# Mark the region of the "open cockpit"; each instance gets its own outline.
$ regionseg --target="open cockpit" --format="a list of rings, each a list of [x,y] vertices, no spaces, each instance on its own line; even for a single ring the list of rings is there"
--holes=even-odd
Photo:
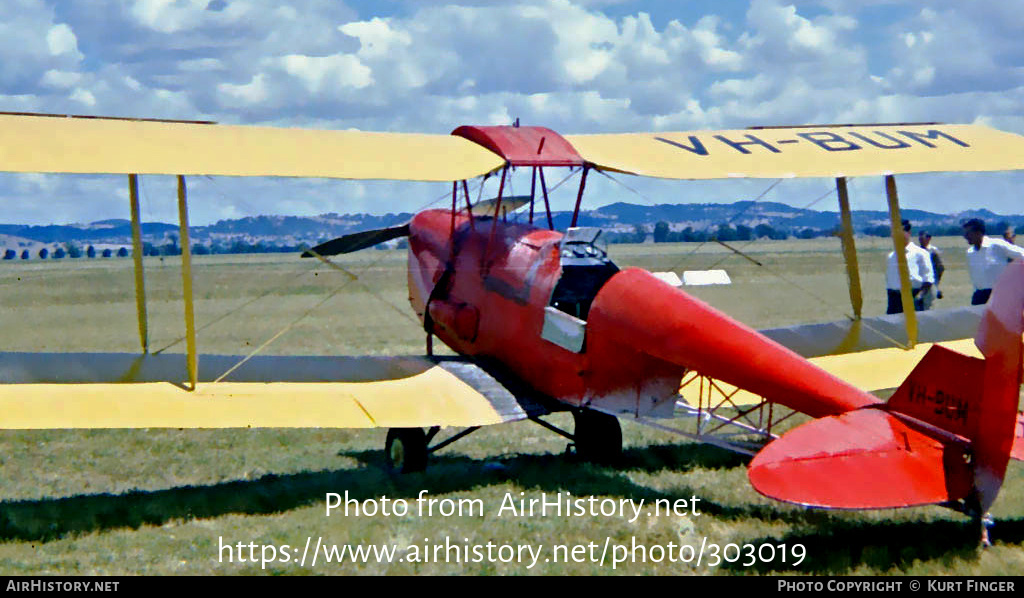
[[[559,254],[561,273],[546,307],[542,338],[573,352],[581,353],[584,349],[586,322],[592,302],[602,287],[620,269],[608,258],[606,241],[603,237],[601,229],[580,227],[568,229],[559,246]]]

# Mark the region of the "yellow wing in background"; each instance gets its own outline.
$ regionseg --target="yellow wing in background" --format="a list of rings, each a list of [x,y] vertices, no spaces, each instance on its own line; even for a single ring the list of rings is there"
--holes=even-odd
[[[894,389],[900,386],[934,344],[939,344],[945,347],[973,357],[983,357],[972,339],[955,340],[938,343],[920,343],[910,350],[898,348],[876,349],[861,352],[809,358],[809,361],[834,376],[866,392],[884,391]],[[715,383],[727,394],[734,392],[730,399],[731,403],[737,406],[750,406],[759,404],[763,399],[759,396],[719,381]],[[681,389],[680,396],[691,405],[697,405],[699,400],[698,385],[690,385]]]
[[[830,374],[867,392],[883,391],[897,388],[917,365],[934,343],[973,357],[982,357],[972,338],[980,323],[983,305],[917,313],[919,326],[919,343],[909,350],[905,348],[908,341],[902,315],[891,315],[815,324],[806,324],[758,331],[804,357]],[[732,403],[738,405],[755,405],[761,402],[761,397],[739,389],[731,398]],[[698,385],[690,385],[682,388],[681,397],[695,406],[699,400]],[[736,387],[715,381],[727,393],[733,392]]]
[[[0,171],[16,172],[310,177],[353,179],[380,179],[430,181],[462,180],[485,174],[505,165],[503,158],[464,138],[445,135],[302,129],[114,119],[54,117],[0,114]]]
[[[210,383],[219,374],[238,362],[241,357],[202,355],[199,384],[194,392],[166,380],[181,379],[185,356],[82,353],[0,353],[0,407],[4,429],[325,427],[338,428],[476,426],[514,421],[547,412],[535,404],[523,403],[479,367],[460,360],[433,361],[422,357],[298,357],[262,356],[251,359],[222,382]]]
[[[645,176],[676,179],[835,177],[954,171],[995,171],[1024,169],[1024,137],[979,125],[926,124],[922,125],[881,125],[757,128],[740,130],[578,135],[565,136],[582,157],[598,168]]]

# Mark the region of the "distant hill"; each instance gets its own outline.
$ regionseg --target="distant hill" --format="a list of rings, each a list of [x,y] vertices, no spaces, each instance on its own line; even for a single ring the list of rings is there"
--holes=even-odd
[[[749,229],[745,234],[784,236],[812,236],[827,233],[835,229],[839,221],[838,212],[796,208],[782,203],[740,201],[729,204],[673,204],[641,205],[621,202],[581,212],[577,225],[601,227],[621,236],[620,240],[635,240],[638,230],[651,234],[659,222],[667,223],[669,231],[720,231],[723,226]],[[215,224],[189,228],[193,243],[224,252],[282,250],[304,245],[309,246],[351,232],[397,225],[408,221],[413,215],[408,213],[378,215],[329,213],[311,217],[264,215],[219,221]],[[65,245],[113,247],[131,245],[130,221],[123,219],[109,219],[85,224],[30,226],[0,223],[0,249],[18,249],[33,245]],[[987,210],[973,210],[956,214],[945,214],[909,209],[902,212],[918,229],[929,228],[939,233],[950,230],[955,231],[964,218],[981,218],[994,227],[996,223],[1005,222],[1017,227],[1024,227],[1024,215],[1000,215]],[[888,234],[888,211],[857,210],[852,213],[855,230],[861,234]],[[148,222],[142,224],[142,234],[147,246],[177,246],[178,227],[174,224]],[[555,212],[553,217],[556,228],[566,228],[571,220],[571,212]],[[517,217],[525,218],[524,210]]]
[[[84,225],[54,225],[32,226],[0,224],[0,233],[24,238],[43,243],[77,242],[81,243],[94,242],[118,242],[117,239],[127,239],[130,243],[131,229],[129,221],[110,220]],[[161,223],[142,223],[141,232],[146,239],[162,239],[168,234],[175,234],[179,226]]]

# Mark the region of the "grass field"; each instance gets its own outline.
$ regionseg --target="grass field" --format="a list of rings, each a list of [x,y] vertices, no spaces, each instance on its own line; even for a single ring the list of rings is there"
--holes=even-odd
[[[814,511],[781,504],[760,496],[746,482],[745,458],[625,423],[626,457],[616,467],[585,464],[564,455],[565,441],[530,422],[483,429],[434,456],[426,473],[398,477],[383,472],[381,450],[386,432],[316,429],[0,431],[0,574],[505,574],[742,574],[775,572],[819,574],[1018,574],[1024,567],[1024,478],[1020,462],[1011,463],[1006,484],[994,509],[996,546],[980,552],[964,516],[936,507],[867,512]],[[356,282],[313,261],[289,255],[199,256],[194,264],[200,351],[243,355],[288,326],[288,331],[264,349],[265,354],[422,354],[424,337],[407,302],[404,251],[365,251],[338,261],[360,275]],[[694,294],[755,328],[840,319],[850,312],[844,268],[836,239],[806,241],[758,242],[744,248],[762,267],[713,245],[683,244],[612,246],[616,263],[658,270],[726,268],[734,285],[693,289]],[[66,260],[0,263],[0,320],[5,351],[139,351],[130,260]],[[146,258],[151,348],[181,352],[180,274],[177,259]],[[506,497],[535,499],[556,494],[644,502],[640,516],[515,516],[498,510]],[[701,563],[655,562],[655,546],[700,546],[702,540],[719,545],[772,544],[777,550],[772,562]],[[398,545],[406,562],[324,563],[282,562],[278,548],[288,544],[292,562],[309,539],[327,544]],[[443,544],[447,538],[456,545],[545,547],[536,565],[525,562],[423,562],[422,547]],[[858,240],[867,316],[884,312],[884,264],[888,239]],[[967,304],[970,294],[961,239],[935,239],[946,255],[943,307]],[[407,515],[325,516],[326,493],[345,494],[360,500],[406,499],[411,510]],[[423,489],[430,497],[482,508],[452,516],[418,514],[416,498]],[[611,564],[613,548],[603,564],[592,562],[606,544],[650,549],[647,562]],[[237,562],[239,544],[273,545],[275,563]],[[654,514],[653,501],[695,498],[700,514]],[[589,547],[575,553],[581,562],[549,562],[555,545]],[[793,552],[781,563],[781,546],[806,548],[805,558],[796,566]],[[221,545],[236,547],[230,563]]]

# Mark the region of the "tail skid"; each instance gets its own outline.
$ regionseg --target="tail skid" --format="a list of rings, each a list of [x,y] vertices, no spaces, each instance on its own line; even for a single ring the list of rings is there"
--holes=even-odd
[[[881,404],[815,420],[797,428],[765,447],[751,463],[749,477],[756,490],[770,497],[809,506],[858,509],[898,507],[963,501],[973,509],[986,512],[998,495],[1010,456],[1024,458],[1024,416],[1017,413],[1024,360],[1024,263],[1016,262],[1006,268],[993,293],[975,340],[985,359],[977,359],[935,345],[885,405]]]

